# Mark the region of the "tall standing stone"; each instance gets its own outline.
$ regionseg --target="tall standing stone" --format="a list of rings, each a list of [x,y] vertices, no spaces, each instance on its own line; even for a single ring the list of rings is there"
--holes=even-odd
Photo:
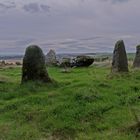
[[[136,54],[133,65],[134,68],[140,68],[140,46],[139,44],[136,48]]]
[[[30,45],[32,46],[27,47],[24,58],[23,59],[22,76],[22,83],[28,81],[38,81],[47,82],[51,82],[51,80],[46,69],[45,57],[40,47],[39,47],[35,45]]]
[[[56,55],[55,51],[51,49],[47,54],[46,57],[46,64],[49,66],[57,65],[57,62]]]
[[[127,56],[124,43],[123,40],[119,40],[115,45],[115,48],[113,54],[112,70],[112,72],[128,72],[128,63]]]

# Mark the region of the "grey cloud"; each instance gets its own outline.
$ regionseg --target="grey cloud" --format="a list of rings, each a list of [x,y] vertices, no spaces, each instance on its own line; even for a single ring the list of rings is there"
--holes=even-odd
[[[39,12],[40,11],[39,6],[38,4],[34,3],[29,3],[31,4],[24,5],[23,8],[25,11],[33,13],[35,12]]]
[[[0,3],[0,10],[3,11],[7,11],[7,10],[16,8],[16,4],[14,2],[10,3],[6,3],[8,4]]]
[[[59,44],[64,45],[72,44],[76,44],[78,42],[76,41],[68,41],[64,42],[60,42]]]
[[[16,41],[15,45],[18,46],[25,46],[32,43],[32,42],[36,40],[34,39],[27,39],[23,40],[20,40]]]
[[[50,12],[50,6],[44,4],[32,3],[28,3],[30,4],[25,4],[23,7],[24,11],[32,13],[45,12]]]
[[[134,46],[140,43],[139,41],[140,35],[140,29],[139,27],[140,23],[139,16],[140,12],[139,9],[140,1],[136,0],[44,0],[13,0],[16,4],[15,10],[13,4],[9,3],[4,0],[0,0],[0,9],[5,9],[9,8],[9,12],[0,14],[0,28],[1,32],[0,36],[0,40],[2,40],[7,39],[3,42],[8,42],[8,40],[16,40],[16,43],[9,43],[4,44],[0,41],[0,52],[8,51],[23,52],[23,51],[29,43],[40,45],[47,52],[49,48],[53,48],[60,52],[73,52],[88,51],[92,52],[99,51],[97,52],[107,51],[112,52],[116,40],[120,39],[124,39],[128,51],[135,51]],[[38,40],[29,40],[33,38]],[[10,9],[9,5],[14,8]],[[130,34],[133,38],[129,37]],[[51,14],[48,14],[49,10]]]
[[[96,36],[91,40],[87,40],[83,38],[83,40],[79,39],[78,38],[75,44],[73,42],[66,44],[60,43],[63,41],[56,40],[58,41],[53,40],[49,41],[49,40],[44,39],[44,42],[43,40],[31,39],[28,40],[28,39],[16,41],[8,41],[10,42],[1,41],[0,44],[2,47],[2,44],[5,45],[7,44],[8,46],[4,48],[0,48],[0,52],[3,51],[8,51],[12,52],[17,51],[21,53],[22,51],[22,54],[29,43],[32,44],[38,44],[43,49],[45,53],[49,51],[49,49],[54,49],[58,52],[56,53],[63,53],[61,52],[67,53],[71,53],[76,52],[74,53],[83,52],[81,53],[88,52],[94,52],[92,53],[101,52],[112,52],[114,48],[114,45],[116,41],[117,40],[121,37],[114,36],[112,37],[108,37],[96,38]],[[135,51],[134,46],[136,46],[137,37],[132,39],[121,36],[123,37],[120,38],[124,39],[126,46],[127,51],[132,52],[133,50],[133,52]],[[67,42],[67,38],[66,41],[64,38],[63,42]],[[42,43],[43,42],[45,43]]]
[[[41,43],[42,46],[55,46],[55,44],[53,43]]]
[[[107,1],[112,3],[113,4],[122,3],[130,1],[131,0],[100,0],[103,1]]]
[[[79,39],[85,41],[95,40],[93,39],[103,38],[100,36],[96,36],[98,37],[93,37],[85,38]]]
[[[130,0],[111,0],[113,4],[114,3],[118,3],[127,2]]]
[[[43,11],[50,12],[50,6],[42,4],[41,3],[40,7],[42,10]]]

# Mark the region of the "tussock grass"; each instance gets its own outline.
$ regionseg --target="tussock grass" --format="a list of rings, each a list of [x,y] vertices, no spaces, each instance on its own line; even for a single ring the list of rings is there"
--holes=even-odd
[[[39,82],[29,82],[23,85],[20,84],[21,80],[21,68],[5,69],[0,69],[0,82],[0,93],[0,140],[54,140],[64,140],[68,139],[75,140],[113,140],[134,140],[139,139],[139,132],[135,132],[135,129],[131,129],[138,125],[135,119],[135,115],[131,112],[131,108],[135,108],[138,118],[140,117],[140,113],[139,109],[140,105],[140,70],[132,71],[128,74],[122,74],[110,75],[110,68],[106,67],[101,68],[93,66],[88,68],[75,68],[69,73],[61,73],[61,69],[53,67],[48,69],[50,76],[56,81],[51,84],[43,84]],[[117,131],[123,128],[126,128],[125,131]]]

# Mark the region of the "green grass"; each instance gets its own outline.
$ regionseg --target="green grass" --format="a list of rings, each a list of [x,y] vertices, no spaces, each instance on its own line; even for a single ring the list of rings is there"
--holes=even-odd
[[[140,71],[132,71],[128,74],[124,74],[112,76],[109,76],[110,72],[110,68],[98,68],[93,66],[88,68],[78,68],[72,69],[71,73],[62,73],[60,68],[49,68],[48,71],[51,77],[56,81],[52,84],[31,83],[31,82],[24,85],[20,85],[21,75],[21,68],[5,69],[0,69],[0,140],[51,140],[55,139],[62,140],[66,140],[70,139],[75,140],[135,140],[139,138],[134,130],[128,129],[136,123],[135,114],[139,117],[140,115]]]

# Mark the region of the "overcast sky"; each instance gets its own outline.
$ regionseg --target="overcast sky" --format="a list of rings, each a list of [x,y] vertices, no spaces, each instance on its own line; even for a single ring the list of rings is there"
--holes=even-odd
[[[112,52],[114,47],[115,42],[119,39],[124,39],[126,46],[127,51],[131,51],[135,52],[135,46],[140,43],[140,6],[140,0],[0,0],[0,54],[19,53],[19,54],[24,53],[26,47],[30,44],[35,44],[40,45],[43,49],[45,53],[50,49],[55,49],[57,53],[72,52]]]

